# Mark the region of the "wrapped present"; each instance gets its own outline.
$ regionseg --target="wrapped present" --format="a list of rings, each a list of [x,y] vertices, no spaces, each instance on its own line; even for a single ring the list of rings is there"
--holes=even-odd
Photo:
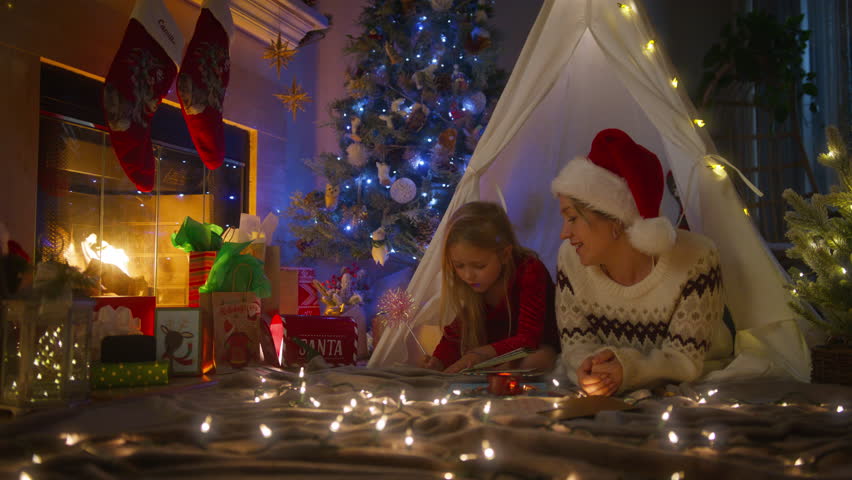
[[[91,368],[91,389],[106,389],[157,385],[168,384],[169,377],[168,373],[169,367],[169,361],[158,361],[154,362],[112,363],[101,363],[93,364]]]
[[[109,306],[116,310],[122,307],[128,309],[134,321],[138,320],[139,326],[136,328],[144,335],[154,335],[154,325],[156,305],[156,297],[152,296],[99,296],[94,298],[96,302],[95,307],[96,314],[105,306]],[[108,333],[109,335],[126,334],[132,332],[116,332],[114,333]],[[101,318],[96,315],[97,321]]]
[[[188,298],[187,304],[191,308],[195,308],[199,307],[199,288],[207,282],[208,275],[216,259],[217,251],[203,251],[199,252],[189,252]]]
[[[314,268],[282,267],[280,271],[280,300],[279,313],[283,315],[320,315],[319,299],[313,283],[315,276]]]
[[[213,358],[213,335],[212,318],[208,315],[203,315],[201,308],[158,308],[156,312],[156,353],[158,361],[166,361],[170,368],[170,375],[200,375],[211,371],[215,366]]]
[[[215,348],[216,364],[229,365],[235,368],[241,368],[260,358],[260,322],[262,322],[260,301],[253,292],[213,292],[210,296],[211,300],[213,321],[215,332]]]
[[[289,365],[304,365],[310,357],[313,351],[321,355],[326,362],[334,366],[353,365],[357,362],[358,344],[358,331],[356,322],[352,318],[346,317],[282,315],[283,332],[282,353],[283,363]]]

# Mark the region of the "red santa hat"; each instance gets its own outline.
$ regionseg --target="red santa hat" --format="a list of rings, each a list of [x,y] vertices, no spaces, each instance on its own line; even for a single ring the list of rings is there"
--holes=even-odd
[[[667,217],[660,217],[660,207],[665,187],[662,167],[656,155],[635,142],[623,131],[616,129],[606,129],[598,133],[592,143],[591,150],[587,157],[576,157],[568,162],[552,183],[552,193],[566,196],[582,201],[595,210],[608,214],[624,222],[630,243],[638,250],[649,255],[656,255],[666,252],[674,245],[676,234],[673,226]]]

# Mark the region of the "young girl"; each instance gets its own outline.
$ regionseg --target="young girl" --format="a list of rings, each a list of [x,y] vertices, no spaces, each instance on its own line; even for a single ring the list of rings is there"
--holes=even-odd
[[[623,131],[608,128],[594,138],[588,158],[578,157],[568,162],[551,185],[557,196],[563,221],[558,266],[557,319],[561,333],[563,365],[569,375],[575,374],[578,385],[591,395],[607,395],[666,382],[694,381],[701,373],[705,356],[713,340],[722,356],[731,344],[730,337],[724,337],[722,286],[719,256],[712,242],[706,237],[683,230],[675,231],[670,222],[659,214],[664,186],[662,168],[656,155],[637,144]]]
[[[519,245],[508,217],[503,209],[496,204],[485,202],[471,202],[460,207],[451,217],[443,249],[442,312],[453,311],[458,316],[444,330],[444,334],[432,356],[424,356],[420,363],[422,367],[454,373],[483,361],[522,347],[537,349],[542,342],[558,349],[554,309],[554,285],[546,268],[533,252]],[[540,360],[536,363],[527,363],[531,367],[550,367],[555,359],[554,354],[548,358],[534,357]]]

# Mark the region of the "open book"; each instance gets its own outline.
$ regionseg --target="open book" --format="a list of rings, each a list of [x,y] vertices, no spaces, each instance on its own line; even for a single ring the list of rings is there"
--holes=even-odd
[[[518,349],[511,351],[499,356],[481,362],[461,371],[460,373],[485,373],[480,371],[511,361],[523,358],[535,351],[534,349],[526,348],[518,348]]]

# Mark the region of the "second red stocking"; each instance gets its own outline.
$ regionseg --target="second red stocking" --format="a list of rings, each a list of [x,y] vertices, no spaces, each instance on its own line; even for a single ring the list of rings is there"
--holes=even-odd
[[[162,99],[167,93],[177,71],[176,64],[183,46],[182,34],[161,0],[137,0],[119,49],[109,69],[103,92],[103,105],[112,144],[123,170],[140,191],[152,191],[155,180],[156,168],[150,135],[151,120]]]
[[[229,54],[229,42],[233,29],[232,19],[228,5],[228,0],[204,0],[199,18],[192,38],[186,50],[177,81],[178,93],[184,117],[194,144],[204,164],[210,169],[215,169],[222,165],[225,154],[223,115],[222,111],[225,92],[229,82],[230,59]]]

